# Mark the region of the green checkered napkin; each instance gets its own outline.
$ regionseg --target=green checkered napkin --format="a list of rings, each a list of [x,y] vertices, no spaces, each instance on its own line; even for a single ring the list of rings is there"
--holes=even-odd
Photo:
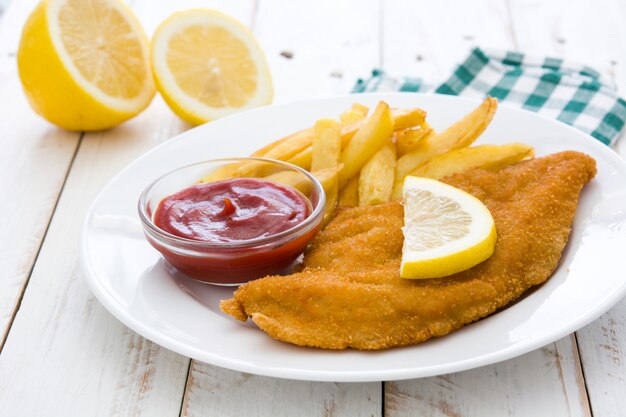
[[[425,92],[476,97],[492,96],[503,102],[511,103],[556,119],[575,127],[608,145],[614,144],[626,121],[626,102],[618,96],[614,84],[592,68],[555,58],[536,58],[515,52],[484,51],[475,47],[463,63],[458,66],[448,80],[437,86],[427,85],[417,78],[392,78],[378,70],[374,70],[370,79],[358,81],[353,90],[354,93],[381,91]]]

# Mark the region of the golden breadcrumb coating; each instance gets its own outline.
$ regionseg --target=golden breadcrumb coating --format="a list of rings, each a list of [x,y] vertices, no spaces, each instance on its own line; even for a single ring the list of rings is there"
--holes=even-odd
[[[276,339],[298,345],[332,349],[380,349],[415,344],[437,336],[442,336],[490,314],[521,296],[526,290],[547,280],[556,269],[562,252],[567,242],[581,189],[596,173],[595,161],[589,156],[576,152],[563,152],[522,162],[499,171],[472,170],[446,178],[445,182],[471,193],[485,203],[494,217],[498,235],[494,254],[486,261],[466,271],[441,279],[407,280],[399,276],[403,238],[403,207],[397,203],[339,210],[326,229],[317,236],[305,256],[304,270],[288,276],[271,276],[242,285],[230,300],[222,300],[221,309],[241,321],[251,317],[258,327]]]

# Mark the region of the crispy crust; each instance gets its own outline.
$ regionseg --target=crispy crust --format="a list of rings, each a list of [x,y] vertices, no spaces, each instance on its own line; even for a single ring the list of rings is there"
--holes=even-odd
[[[340,210],[325,230],[317,236],[306,256],[304,271],[287,276],[273,276],[254,281],[240,287],[232,299],[221,302],[223,311],[240,320],[251,317],[258,327],[276,339],[298,345],[332,349],[382,349],[419,343],[433,337],[441,336],[490,314],[521,296],[526,290],[547,280],[555,270],[568,238],[581,189],[596,173],[595,161],[589,156],[576,152],[563,152],[522,162],[496,173],[484,170],[473,170],[447,178],[445,182],[465,190],[482,200],[492,212],[498,233],[496,248],[491,258],[473,268],[446,278],[425,280],[406,280],[399,277],[402,242],[403,208],[397,203]]]

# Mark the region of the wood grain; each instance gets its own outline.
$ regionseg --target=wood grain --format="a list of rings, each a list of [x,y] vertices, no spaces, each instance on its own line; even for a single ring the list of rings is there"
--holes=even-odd
[[[109,131],[84,135],[62,193],[18,312],[0,357],[0,394],[1,414],[16,416],[49,415],[86,415],[99,416],[120,415],[175,416],[179,415],[188,368],[189,360],[151,343],[122,325],[97,302],[82,279],[77,257],[80,231],[86,210],[103,185],[116,173],[133,159],[153,146],[187,128],[158,98],[146,112],[135,119]],[[51,147],[69,134],[52,128]],[[39,176],[54,175],[52,168],[44,165]],[[20,1],[10,7],[24,7]]]
[[[361,2],[356,0],[337,2],[329,0],[314,2],[280,2],[280,7],[274,2],[260,0],[256,6],[256,14],[249,20],[241,16],[234,16],[250,25],[266,53],[275,84],[276,94],[274,102],[288,101],[303,98],[348,92],[357,72],[371,67],[378,62],[378,33],[370,30],[376,27],[378,4],[374,1]],[[381,413],[382,383],[353,384],[301,382],[254,376],[193,361],[182,409],[182,416],[198,416],[212,413],[222,416],[353,416],[375,416]],[[349,13],[348,22],[343,21]]]
[[[11,1],[12,0],[0,0],[0,18],[4,12],[7,8]]]
[[[546,55],[561,57],[589,65],[614,77],[623,90],[626,85],[626,42],[624,23],[626,7],[622,2],[611,0],[600,0],[593,2],[582,0],[555,0],[548,2],[539,2],[531,0],[509,0],[509,7],[511,14],[511,21],[520,49],[539,56]]]
[[[379,2],[375,0],[352,0],[282,1],[258,0],[257,12],[253,26],[254,32],[266,54],[275,84],[275,104],[300,99],[348,93],[358,77],[368,76],[371,69],[380,66],[379,19]]]
[[[626,343],[626,304],[623,299],[618,305],[589,325],[577,332],[587,387],[593,412],[597,416],[620,417],[626,415],[626,400],[624,396],[626,389],[626,354],[624,350]]]
[[[502,363],[455,374],[417,380],[385,383],[385,415],[396,416],[412,413],[431,416],[538,415],[581,416],[590,415],[574,337],[568,337],[544,348]],[[478,44],[482,47],[516,49],[517,37],[511,30],[507,5],[504,1],[490,0],[467,3],[446,1],[442,2],[408,1],[384,4],[383,39],[384,69],[393,74],[419,74],[428,82],[435,82],[448,76],[456,63],[463,59],[473,45]]]
[[[79,415],[102,416],[115,415],[150,416],[155,415],[176,416],[179,412],[188,366],[187,359],[157,346],[128,329],[107,312],[92,295],[81,275],[77,257],[82,220],[89,205],[104,184],[132,159],[181,129],[181,123],[170,117],[162,102],[157,101],[147,112],[130,122],[106,132],[88,134],[84,137],[63,191],[16,318],[0,358],[0,402],[3,414],[14,416],[53,415]],[[158,120],[159,129],[154,129],[154,123]]]
[[[0,280],[0,351],[10,327],[47,228],[53,211],[79,141],[80,133],[63,131],[51,125],[34,113],[28,104],[22,91],[17,71],[16,53],[21,26],[36,2],[32,0],[16,2],[3,16],[0,26],[0,103],[0,114],[2,118],[2,133],[0,137],[0,155],[2,203],[0,210],[0,266],[3,276]]]
[[[558,342],[515,359],[471,371],[451,374],[407,382],[390,382],[386,384],[385,405],[386,415],[391,417],[411,414],[423,416],[448,416],[452,417],[495,416],[590,416],[584,391],[577,390],[583,383],[573,335]]]
[[[0,135],[0,184],[4,198],[0,210],[0,263],[4,275],[0,282],[0,338],[10,328],[0,359],[0,414],[14,416],[51,415],[139,416],[254,415],[324,416],[341,415],[391,415],[465,416],[516,415],[590,416],[590,408],[596,416],[626,416],[625,380],[626,308],[625,301],[577,334],[513,360],[470,371],[431,378],[386,383],[384,396],[381,383],[349,384],[301,382],[253,376],[192,361],[157,346],[123,326],[98,303],[84,284],[77,262],[78,238],[85,211],[102,186],[129,161],[153,146],[190,127],[175,117],[158,96],[145,114],[111,131],[85,135],[63,131],[46,123],[30,110],[19,87],[14,55],[23,22],[37,0],[13,1],[0,22],[0,115],[4,134]],[[562,55],[606,70],[623,92],[626,87],[626,4],[618,0],[583,1],[483,0],[472,2],[412,0],[362,1],[181,0],[174,2],[136,1],[132,4],[149,34],[173,11],[195,7],[212,7],[222,10],[252,27],[266,53],[275,82],[276,103],[349,92],[356,78],[367,76],[371,68],[381,66],[392,75],[416,75],[432,81],[447,76],[454,63],[463,58],[471,46],[510,48],[538,54]],[[626,141],[616,148],[625,157]]]
[[[382,388],[381,383],[356,384],[296,381],[263,377],[223,369],[194,361],[190,372],[187,391],[183,404],[181,415],[191,417],[211,415],[228,417],[235,416],[322,416],[326,417],[343,416],[377,416],[381,414]]]
[[[548,2],[536,2],[529,0],[512,0],[511,5],[512,20],[521,47],[539,54],[548,54],[560,56],[590,65],[612,77],[622,94],[626,91],[626,6],[623,2],[611,0],[601,0],[594,2],[560,0]],[[621,302],[598,320],[577,332],[577,336],[590,403],[594,416],[626,416],[626,356],[623,351],[626,344],[626,299]],[[626,145],[622,137],[617,150],[622,156],[626,156]],[[624,276],[624,271],[614,271]]]
[[[393,76],[411,76],[422,78],[427,82],[434,83],[448,77],[455,64],[461,61],[474,46],[479,45],[486,48],[515,48],[513,35],[511,31],[505,2],[501,0],[484,0],[468,2],[460,2],[453,0],[436,1],[420,0],[403,0],[383,3],[382,22],[382,30],[383,69]]]

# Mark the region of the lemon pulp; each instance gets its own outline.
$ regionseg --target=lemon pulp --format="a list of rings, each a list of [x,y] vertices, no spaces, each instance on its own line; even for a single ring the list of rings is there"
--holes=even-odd
[[[158,88],[168,104],[181,118],[193,124],[199,124],[242,110],[270,103],[272,96],[272,86],[268,68],[261,50],[251,32],[237,21],[216,11],[200,9],[176,13],[161,24],[154,35],[151,58]]]
[[[401,276],[405,278],[437,278],[447,276],[470,268],[488,258],[494,251],[496,239],[495,224],[489,211],[478,199],[463,191],[436,180],[408,176],[405,181],[403,191],[405,215],[403,255],[401,267]]]
[[[48,0],[40,3],[30,16],[24,27],[18,51],[18,67],[24,90],[33,108],[45,118],[62,127],[72,130],[96,130],[112,127],[136,115],[149,104],[156,91],[150,70],[148,41],[133,13],[120,0]]]

